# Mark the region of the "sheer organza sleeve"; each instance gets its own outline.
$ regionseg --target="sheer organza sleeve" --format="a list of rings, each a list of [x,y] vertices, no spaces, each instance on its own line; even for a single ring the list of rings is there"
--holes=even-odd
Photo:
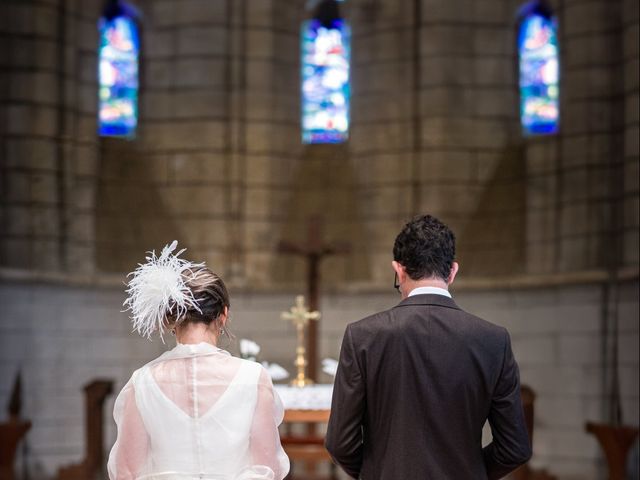
[[[136,403],[135,388],[132,379],[125,386],[116,399],[114,409],[114,417],[117,428],[117,439],[110,453],[108,463],[108,472],[110,480],[134,480],[143,473],[147,462],[149,444],[148,435]]]
[[[251,428],[250,449],[254,468],[267,467],[274,472],[274,480],[282,480],[289,472],[289,460],[281,445],[278,428],[284,417],[284,409],[278,394],[274,391],[271,379],[266,370],[262,367],[259,379],[256,407]]]

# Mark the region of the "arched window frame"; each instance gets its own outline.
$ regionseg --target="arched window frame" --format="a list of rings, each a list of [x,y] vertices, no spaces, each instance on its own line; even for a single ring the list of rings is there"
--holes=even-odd
[[[99,136],[130,138],[135,137],[139,118],[140,63],[141,47],[141,40],[139,14],[132,6],[119,0],[111,0],[107,5],[99,21],[98,26],[100,43],[98,49],[98,132]],[[119,26],[126,25],[130,34],[130,41],[133,46],[130,61],[129,82],[124,85],[105,84],[105,76],[113,73],[114,67],[109,73],[109,65],[114,58],[104,58],[109,52],[105,50],[105,40],[106,30],[109,26],[113,26],[120,20],[126,23]],[[113,53],[120,56],[120,61],[126,61],[126,55],[116,49]],[[110,121],[105,118],[106,110],[110,105],[112,116]],[[121,99],[128,100],[117,105],[113,101],[109,104],[114,97]]]
[[[312,18],[303,22],[301,30],[301,102],[302,142],[306,144],[333,143],[343,143],[348,141],[350,117],[350,90],[351,80],[350,76],[351,30],[348,22],[339,15],[337,1],[320,1]],[[319,83],[326,79],[325,72],[331,68],[327,64],[314,62],[314,51],[318,47],[317,42],[320,34],[325,41],[335,40],[331,43],[340,47],[340,54],[335,54],[330,61],[334,62],[333,74],[334,88],[330,82]]]
[[[561,62],[557,18],[552,11],[544,1],[535,0],[525,4],[518,13],[516,44],[516,48],[519,109],[519,119],[524,136],[550,135],[557,134],[560,128],[561,113],[560,108],[560,76]],[[527,72],[523,69],[524,63],[527,59],[523,58],[523,46],[525,29],[533,17],[539,17],[551,26],[553,38],[550,42],[555,48],[555,53],[547,61],[547,74],[552,76],[555,68],[555,83],[551,82],[547,83],[546,95],[541,94],[540,86],[544,85],[543,80],[536,85],[529,82],[525,85]],[[538,103],[539,113],[545,109],[549,114],[548,120],[544,121],[542,115],[531,114],[531,108],[527,109],[526,101],[532,97],[545,98],[549,101]],[[555,57],[555,66],[551,62]],[[555,111],[555,116],[551,115]]]

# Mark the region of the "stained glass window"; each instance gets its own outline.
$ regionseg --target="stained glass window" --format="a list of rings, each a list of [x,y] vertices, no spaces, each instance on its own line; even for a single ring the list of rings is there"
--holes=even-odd
[[[550,15],[533,10],[523,17],[520,27],[518,40],[519,56],[519,75],[521,123],[525,134],[544,134],[553,133],[558,130],[559,118],[559,68],[557,35],[555,22]]]
[[[99,134],[105,136],[133,136],[137,125],[138,109],[138,68],[139,42],[137,26],[132,18],[124,15],[120,15],[110,19],[103,18],[100,22],[99,79]]]
[[[333,19],[328,27],[315,18],[303,23],[302,36],[302,137],[303,143],[344,143],[348,137],[350,84],[349,80],[350,42],[350,28],[343,19]]]

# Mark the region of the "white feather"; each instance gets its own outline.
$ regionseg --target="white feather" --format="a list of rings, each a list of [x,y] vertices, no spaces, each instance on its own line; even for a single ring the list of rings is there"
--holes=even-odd
[[[194,268],[203,267],[205,263],[194,263],[178,258],[186,249],[173,253],[177,246],[175,239],[171,244],[164,247],[158,258],[153,250],[146,258],[147,263],[141,265],[128,275],[132,277],[128,284],[127,292],[128,296],[123,305],[128,308],[124,311],[130,311],[133,329],[146,338],[150,338],[154,332],[159,331],[162,341],[168,314],[174,314],[179,322],[187,310],[191,308],[201,312],[191,290],[186,284],[189,274]]]

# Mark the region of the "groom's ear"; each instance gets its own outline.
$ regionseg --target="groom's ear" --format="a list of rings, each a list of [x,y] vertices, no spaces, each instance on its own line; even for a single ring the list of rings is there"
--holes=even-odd
[[[447,282],[446,280],[447,285],[451,285],[454,281],[459,269],[459,265],[458,263],[454,261],[451,268],[449,278],[448,276]]]
[[[391,263],[393,268],[395,272],[398,276],[400,280],[402,280],[406,274],[404,267],[399,263],[397,261],[393,260]]]

